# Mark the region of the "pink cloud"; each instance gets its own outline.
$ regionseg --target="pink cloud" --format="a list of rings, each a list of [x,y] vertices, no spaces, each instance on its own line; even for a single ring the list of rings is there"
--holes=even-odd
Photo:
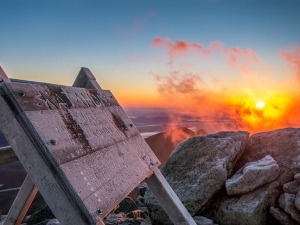
[[[295,47],[290,50],[285,50],[281,51],[281,55],[283,59],[285,59],[288,63],[290,65],[293,67],[296,73],[297,78],[300,83],[300,47]]]
[[[258,62],[259,60],[258,56],[257,55],[253,50],[249,48],[243,49],[241,48],[236,46],[227,48],[222,42],[218,41],[215,41],[210,44],[212,51],[222,53],[226,59],[228,63],[231,67],[235,67],[241,64],[245,65],[248,62]]]
[[[183,41],[173,41],[168,38],[164,38],[158,37],[154,39],[152,43],[152,47],[161,47],[166,48],[169,59],[169,64],[172,64],[175,56],[176,57],[185,54],[196,52],[201,54],[207,56],[211,55],[211,50],[207,48],[206,49],[203,45],[196,43],[190,43],[186,41],[182,40]]]
[[[186,41],[173,41],[168,38],[164,38],[158,37],[153,40],[152,45],[153,48],[161,47],[166,48],[169,59],[169,64],[172,64],[175,57],[181,55],[188,54],[194,52],[198,53],[205,56],[209,56],[215,53],[219,53],[223,55],[229,66],[236,68],[243,68],[244,70],[248,68],[248,64],[252,62],[259,62],[259,58],[253,49],[247,48],[244,49],[237,46],[231,47],[226,47],[223,43],[219,41],[215,41],[210,43],[209,47],[205,47],[205,46],[199,43],[190,43]]]
[[[152,47],[157,47],[165,45],[164,44],[164,39],[163,39],[159,37],[158,37],[154,39],[152,43]]]

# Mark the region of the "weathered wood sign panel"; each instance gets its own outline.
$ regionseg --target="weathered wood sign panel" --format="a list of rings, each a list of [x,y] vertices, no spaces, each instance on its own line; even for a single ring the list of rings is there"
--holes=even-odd
[[[145,178],[150,176],[159,165],[159,161],[140,135],[136,128],[116,100],[110,91],[79,88],[46,84],[14,83],[6,83],[1,85],[1,93],[19,121],[26,129],[31,139],[35,144],[40,154],[52,171],[70,199],[79,209],[84,211],[88,210],[91,215],[102,218],[106,215],[132,190]],[[48,182],[46,178],[39,180],[46,188]],[[52,192],[50,183],[47,191]]]

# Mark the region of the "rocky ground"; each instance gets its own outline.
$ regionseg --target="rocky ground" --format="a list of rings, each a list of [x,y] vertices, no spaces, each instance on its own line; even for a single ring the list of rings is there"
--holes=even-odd
[[[165,152],[161,153],[166,160],[160,169],[165,177],[195,220],[198,225],[211,225],[215,224],[224,225],[287,225],[300,224],[300,129],[292,128],[287,128],[268,132],[255,134],[251,136],[246,132],[221,132],[204,136],[199,136],[181,129],[185,134],[182,139],[188,138],[182,142],[177,138],[176,144],[172,138],[167,139],[162,137],[169,137],[166,133],[158,135],[155,139],[161,141],[147,141],[151,148],[156,145],[155,153],[160,155],[157,147],[170,144],[177,146],[170,156],[166,157]],[[138,188],[137,195],[123,200],[115,211],[105,219],[105,223],[109,225],[123,224],[166,225],[172,224],[168,217],[146,185],[142,183]],[[51,225],[59,223],[44,204],[45,213],[37,213],[28,218],[27,224]],[[32,220],[39,215],[47,215],[37,220]],[[168,155],[172,152],[169,148]],[[164,143],[157,143],[164,140]]]

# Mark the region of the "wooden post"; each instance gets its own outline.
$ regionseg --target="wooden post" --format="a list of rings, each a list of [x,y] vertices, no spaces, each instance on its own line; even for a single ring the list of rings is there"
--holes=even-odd
[[[34,184],[28,174],[24,181],[20,190],[19,191],[17,196],[10,209],[6,219],[3,225],[20,225],[22,222],[33,200],[38,191],[37,187]]]
[[[7,81],[9,81],[9,79],[5,72],[4,71],[0,65],[0,82]]]
[[[165,179],[163,175],[161,173],[159,169],[158,169],[145,181],[158,200],[168,215],[171,221],[176,225],[196,225],[195,221],[193,219],[180,200],[176,194]]]

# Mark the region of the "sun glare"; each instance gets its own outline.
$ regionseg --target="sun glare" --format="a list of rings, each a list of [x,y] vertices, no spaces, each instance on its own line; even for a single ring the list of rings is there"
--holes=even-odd
[[[265,106],[265,102],[261,101],[257,101],[256,103],[256,107],[259,109],[263,109]]]

